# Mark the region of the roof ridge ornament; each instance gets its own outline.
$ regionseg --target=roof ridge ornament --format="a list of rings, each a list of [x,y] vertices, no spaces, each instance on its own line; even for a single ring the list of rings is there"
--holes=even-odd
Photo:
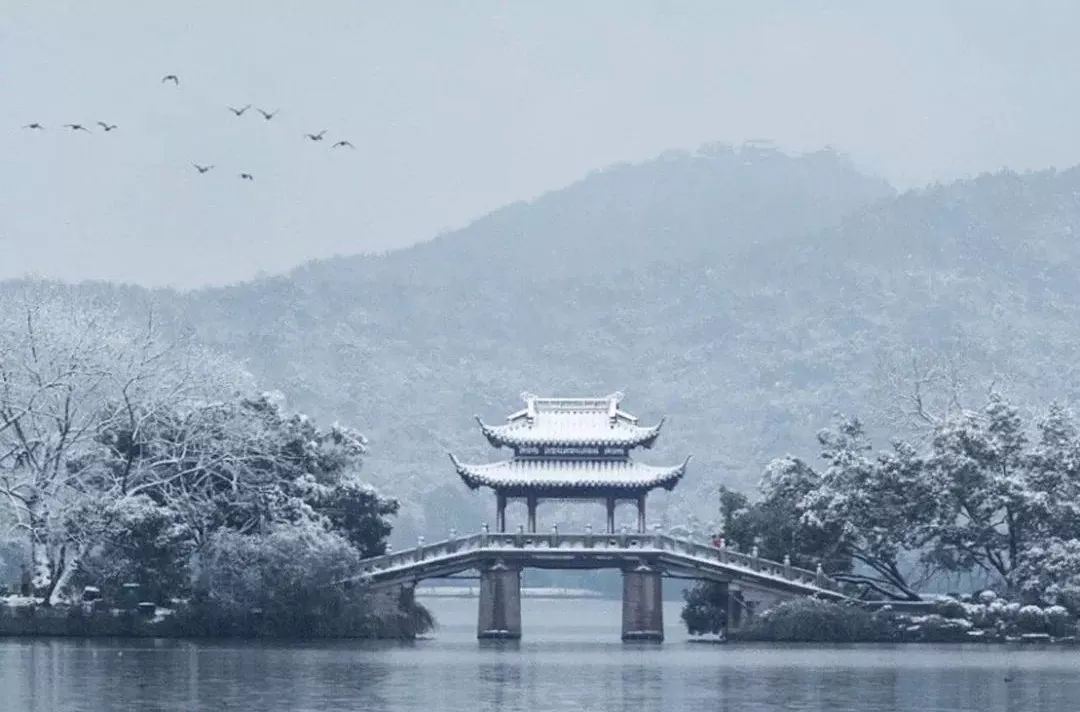
[[[486,424],[478,414],[474,414],[474,419],[478,424],[483,435],[490,440],[491,440],[494,431],[493,431],[491,427]]]
[[[631,449],[640,446],[651,450],[667,417],[661,418],[658,424],[649,426],[640,425],[637,417],[616,408],[613,420],[609,409],[613,401],[608,398],[564,399],[552,399],[538,398],[534,403],[534,414],[530,420],[527,407],[507,416],[505,424],[487,424],[481,417],[473,415],[482,433],[493,446],[517,448],[578,447],[619,448]],[[578,406],[584,403],[584,409],[564,408],[559,405]],[[596,453],[604,456],[626,454],[615,452]],[[525,455],[543,455],[542,451],[532,450]],[[547,409],[550,403],[556,403],[555,408]]]

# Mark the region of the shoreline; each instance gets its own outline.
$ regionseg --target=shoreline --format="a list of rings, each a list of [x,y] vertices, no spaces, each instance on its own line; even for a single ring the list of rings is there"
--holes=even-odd
[[[178,609],[160,607],[147,603],[135,608],[120,608],[84,603],[68,605],[46,606],[32,600],[24,599],[15,605],[0,603],[0,639],[22,637],[203,639],[321,640],[347,639],[364,640],[413,640],[430,629],[432,620],[426,609],[419,605],[410,611],[389,608],[385,601],[381,607],[376,603],[367,615],[356,619],[345,617],[326,619],[327,626],[317,626],[321,631],[298,635],[274,629],[258,610],[242,618],[224,617],[218,612],[184,606]]]
[[[782,640],[751,636],[741,637],[737,635],[732,638],[692,636],[686,639],[687,643],[698,645],[718,645],[741,644],[820,647],[864,645],[869,646],[919,645],[930,646],[966,646],[970,645],[987,646],[1043,647],[1080,648],[1080,639],[1072,636],[1057,638],[1040,634],[1031,634],[1017,637],[1012,636],[1002,637],[981,636],[964,639],[942,640],[898,639],[860,640],[855,641],[839,640],[826,641],[818,640]]]

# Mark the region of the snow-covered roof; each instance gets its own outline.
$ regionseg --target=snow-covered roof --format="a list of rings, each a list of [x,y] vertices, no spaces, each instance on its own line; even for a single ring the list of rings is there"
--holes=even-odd
[[[510,415],[504,425],[490,425],[477,418],[483,433],[493,445],[515,447],[548,445],[633,447],[639,445],[651,447],[664,423],[662,419],[656,426],[646,427],[637,425],[637,418],[619,409],[622,393],[596,398],[549,398],[522,393],[527,407]]]
[[[644,490],[659,487],[671,489],[685,473],[690,458],[676,466],[650,466],[626,459],[610,460],[580,460],[517,459],[487,464],[465,464],[451,454],[451,458],[458,473],[467,485],[473,489],[483,486],[494,488],[580,489],[613,488]]]

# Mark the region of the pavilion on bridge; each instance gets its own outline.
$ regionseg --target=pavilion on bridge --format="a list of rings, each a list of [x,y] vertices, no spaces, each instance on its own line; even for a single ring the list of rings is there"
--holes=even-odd
[[[482,464],[467,464],[450,455],[458,474],[469,488],[489,487],[496,493],[496,530],[506,532],[506,504],[513,499],[523,500],[527,507],[527,532],[537,532],[537,509],[541,500],[594,500],[606,504],[606,532],[615,534],[615,507],[620,500],[636,503],[638,533],[646,531],[646,499],[649,492],[659,487],[671,491],[686,472],[690,457],[678,465],[656,466],[639,463],[631,458],[632,449],[653,447],[664,422],[642,427],[634,416],[620,409],[622,393],[596,398],[546,398],[523,392],[524,408],[510,415],[504,424],[490,425],[477,418],[482,432],[493,446],[510,448],[514,455],[508,460]],[[520,569],[495,560],[481,574],[479,637],[520,637]],[[642,564],[624,571],[623,639],[662,640],[661,573]]]
[[[506,424],[489,425],[476,417],[482,432],[493,446],[511,448],[514,456],[508,460],[486,464],[467,464],[450,455],[457,471],[469,488],[489,487],[496,492],[496,529],[501,532],[506,530],[506,505],[512,499],[524,500],[527,506],[528,532],[537,531],[537,506],[542,499],[598,500],[606,504],[607,532],[615,533],[615,505],[620,501],[633,501],[637,508],[637,530],[644,533],[646,525],[646,495],[654,488],[671,490],[683,476],[690,458],[678,465],[652,466],[636,462],[629,456],[636,447],[651,448],[659,435],[664,419],[652,426],[640,426],[635,417],[620,409],[621,392],[599,398],[544,398],[523,392],[526,407],[508,416]]]

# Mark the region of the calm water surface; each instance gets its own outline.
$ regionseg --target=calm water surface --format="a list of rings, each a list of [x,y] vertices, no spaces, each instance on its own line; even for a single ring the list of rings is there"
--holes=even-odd
[[[485,711],[688,710],[828,710],[870,712],[879,710],[1080,711],[1080,651],[972,646],[836,646],[832,647],[688,644],[678,624],[678,604],[665,608],[668,641],[661,646],[620,644],[618,601],[525,600],[523,613],[526,638],[518,644],[479,644],[474,638],[475,600],[427,599],[443,626],[431,639],[408,644],[327,643],[282,645],[159,641],[0,640],[0,712],[207,710],[254,712],[325,710]]]

